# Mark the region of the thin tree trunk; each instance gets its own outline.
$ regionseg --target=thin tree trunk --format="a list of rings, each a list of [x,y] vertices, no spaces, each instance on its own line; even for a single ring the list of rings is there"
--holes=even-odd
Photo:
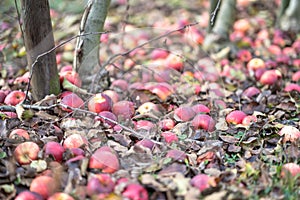
[[[279,14],[279,24],[281,29],[285,31],[292,31],[296,33],[298,33],[300,30],[300,1],[298,0],[283,0]]]
[[[99,60],[100,34],[93,34],[89,35],[80,37],[77,41],[75,52],[74,65],[75,70],[78,72],[83,83],[83,87],[86,88],[91,84],[93,77],[100,67]],[[80,28],[80,34],[96,32],[102,32],[105,20],[107,15],[108,9],[111,0],[89,0],[89,1],[82,18]]]
[[[32,73],[31,85],[32,87],[32,96],[36,101],[40,100],[49,94],[58,94],[60,91],[60,86],[56,61],[55,51],[39,58],[37,62],[32,69],[32,65],[35,61],[38,56],[43,53],[48,51],[55,46],[52,28],[48,0],[21,0],[22,11],[22,15],[23,23],[22,27],[24,32],[24,37],[27,54],[28,66]]]

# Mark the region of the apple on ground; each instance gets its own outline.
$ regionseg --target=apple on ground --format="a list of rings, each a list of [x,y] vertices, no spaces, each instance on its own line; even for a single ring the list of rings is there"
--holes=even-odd
[[[294,177],[300,174],[300,166],[298,164],[294,163],[287,163],[283,165],[281,171],[281,177],[288,178]]]
[[[191,120],[196,114],[192,108],[188,106],[183,106],[181,107],[180,107],[174,110],[174,119],[177,121],[181,121],[186,122]]]
[[[215,187],[216,185],[216,183],[214,179],[205,174],[199,174],[195,176],[191,179],[191,181],[190,182],[192,186],[193,186],[200,190],[201,192],[211,187]]]
[[[137,142],[136,145],[140,145],[146,148],[149,148],[151,151],[152,149],[153,148],[155,144],[152,140],[148,139],[144,138],[146,139],[143,139]]]
[[[32,192],[27,190],[25,191],[24,191],[20,193],[16,196],[15,200],[44,200],[44,198],[39,194],[35,192]]]
[[[63,146],[65,149],[70,148],[78,148],[84,145],[88,145],[88,143],[87,139],[79,134],[75,133],[70,135],[64,140],[63,145]]]
[[[73,197],[66,193],[62,192],[57,192],[55,193],[48,198],[46,199],[49,200],[75,200]]]
[[[225,118],[227,123],[236,124],[242,124],[243,120],[247,115],[242,111],[236,110],[235,110],[231,112],[225,117],[227,118]]]
[[[46,199],[52,195],[59,190],[58,189],[57,181],[53,178],[49,176],[45,176],[45,175],[43,176],[39,176],[33,179],[33,180],[30,185],[30,191],[35,192],[39,194],[45,199]]]
[[[62,83],[64,79],[64,78],[70,82],[71,83],[78,87],[81,87],[82,86],[82,82],[80,78],[78,73],[74,71],[61,71],[59,75],[60,75],[60,82]]]
[[[113,103],[112,99],[107,95],[102,93],[98,93],[92,97],[91,98],[88,103],[88,107],[89,111],[97,113],[99,113],[103,111],[111,111]]]
[[[147,191],[142,185],[134,183],[130,183],[132,184],[127,185],[122,194],[125,198],[132,200],[147,200],[149,199]]]
[[[87,194],[91,197],[94,195],[104,193],[110,194],[109,193],[113,192],[115,185],[115,184],[110,175],[108,174],[94,174],[93,177],[88,180],[87,187]]]
[[[54,159],[55,161],[60,162],[63,160],[63,154],[65,150],[65,149],[60,143],[52,141],[48,142],[47,142],[44,147],[44,155],[47,156],[51,155]]]
[[[104,125],[110,127],[108,128],[113,128],[117,123],[117,119],[116,115],[109,111],[103,111],[99,113],[98,114],[95,118],[95,121],[101,121]]]
[[[178,141],[178,138],[176,134],[172,132],[168,131],[164,131],[166,132],[162,132],[161,135],[168,144],[172,144],[170,143],[174,142]]]
[[[94,169],[101,169],[103,173],[112,173],[116,172],[119,168],[120,167],[119,160],[117,156],[111,148],[107,146],[103,146],[95,151],[92,155],[89,161],[89,168]]]
[[[5,97],[4,102],[6,105],[10,105],[14,106],[22,102],[25,98],[25,93],[21,91],[13,91],[11,92]]]
[[[214,131],[215,127],[215,123],[216,124],[213,118],[210,116],[206,114],[198,114],[192,119],[191,124],[194,129],[195,130],[199,129],[203,129],[210,132]]]
[[[175,125],[175,123],[173,119],[163,119],[159,121],[158,125],[161,129],[163,131],[167,131],[173,129]]]
[[[186,153],[180,150],[174,149],[172,149],[168,151],[166,155],[167,158],[172,158],[173,160],[180,161],[184,161],[187,157]]]
[[[29,140],[30,138],[29,134],[28,133],[25,129],[17,128],[19,129],[15,129],[9,134],[9,138],[14,139],[20,137],[25,138],[23,139]]]
[[[61,102],[62,105],[65,105],[72,108],[84,108],[84,102],[77,94],[70,92],[72,93],[67,93],[66,95],[62,97]],[[68,112],[72,112],[72,109],[67,108],[63,107],[62,109]]]
[[[129,119],[134,116],[135,112],[135,110],[134,103],[130,101],[122,100],[124,101],[120,101],[114,104],[112,108],[112,112],[116,115],[119,120],[122,119],[124,120]]]
[[[14,151],[14,156],[17,162],[22,165],[29,164],[34,160],[37,160],[38,158],[38,154],[40,150],[39,146],[35,143],[30,141],[26,141],[28,142],[25,142],[18,144]]]

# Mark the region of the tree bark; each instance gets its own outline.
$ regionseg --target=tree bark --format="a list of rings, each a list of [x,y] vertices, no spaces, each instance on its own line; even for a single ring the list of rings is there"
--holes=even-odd
[[[56,64],[56,59],[55,52],[49,53],[39,58],[35,65],[32,68],[32,65],[35,61],[37,57],[43,53],[47,52],[55,46],[51,22],[48,0],[21,0],[22,11],[22,15],[23,23],[22,28],[24,33],[25,47],[26,48],[28,65],[32,75],[31,83],[33,100],[37,101],[43,99],[46,95],[53,94],[58,94],[60,91],[60,86],[57,67]]]
[[[278,18],[279,20],[279,25],[282,30],[287,31],[292,31],[296,33],[298,33],[300,30],[300,1],[298,0],[282,0]]]
[[[99,57],[100,39],[101,34],[91,34],[78,38],[75,51],[74,65],[74,69],[78,72],[83,83],[83,88],[87,88],[91,83],[93,78],[100,67],[99,61]],[[108,9],[111,0],[89,0],[89,1],[82,18],[80,28],[80,34],[83,34],[95,32],[102,32],[105,20],[107,15]]]

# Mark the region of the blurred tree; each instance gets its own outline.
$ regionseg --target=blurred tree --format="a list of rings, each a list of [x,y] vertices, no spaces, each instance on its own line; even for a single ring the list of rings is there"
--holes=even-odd
[[[86,88],[91,85],[92,81],[95,77],[96,73],[98,72],[100,67],[99,60],[99,56],[100,38],[101,34],[88,34],[90,35],[83,36],[78,38],[75,50],[74,64],[73,65],[75,70],[78,72],[83,83],[83,87]],[[80,29],[80,34],[102,32],[104,24],[107,14],[110,2],[110,0],[90,0],[87,5],[84,12],[83,16],[81,20]]]

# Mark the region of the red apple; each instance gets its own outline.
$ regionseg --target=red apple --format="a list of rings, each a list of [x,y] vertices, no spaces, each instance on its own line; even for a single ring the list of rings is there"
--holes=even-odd
[[[252,123],[257,122],[257,117],[253,115],[249,115],[245,117],[244,118],[242,122],[243,125],[247,126],[251,124]]]
[[[66,148],[78,148],[84,145],[88,145],[88,143],[87,139],[79,134],[75,133],[70,135],[64,140],[63,145],[63,147]]]
[[[176,134],[172,132],[168,131],[164,131],[166,132],[162,132],[161,135],[168,144],[170,144],[170,143],[178,141],[178,138]]]
[[[120,79],[115,80],[113,81],[111,86],[114,88],[118,88],[122,91],[125,92],[123,91],[127,91],[128,87],[128,82],[126,80]]]
[[[210,109],[206,106],[202,104],[197,104],[192,106],[193,111],[197,114],[202,113],[209,113],[210,111]]]
[[[72,71],[73,69],[72,65],[66,65],[62,67],[61,66],[60,73],[68,71]]]
[[[226,121],[227,123],[238,124],[242,124],[244,118],[247,116],[243,111],[236,110],[231,112],[226,116]]]
[[[120,101],[114,104],[112,108],[112,112],[117,116],[119,120],[121,119],[126,120],[124,119],[129,119],[134,116],[135,112],[134,103],[130,101],[127,101],[123,100],[125,101]]]
[[[117,118],[116,115],[109,111],[103,111],[97,114],[99,115],[95,117],[96,122],[97,121],[100,121],[106,125],[107,126],[111,128],[112,128],[117,124],[112,121],[114,121],[117,122]],[[113,120],[111,121],[109,120]]]
[[[154,147],[155,143],[151,140],[149,139],[144,138],[146,139],[143,139],[137,142],[136,145],[140,145],[144,147],[151,149],[150,150]]]
[[[154,49],[151,53],[151,59],[153,60],[162,59],[166,58],[169,54],[170,53],[166,50],[162,49]]]
[[[30,191],[35,192],[39,194],[45,199],[46,199],[52,195],[58,190],[57,181],[53,178],[49,176],[39,176],[35,178],[34,178],[30,185]]]
[[[5,98],[4,102],[6,105],[10,105],[14,106],[22,102],[25,98],[25,93],[21,91],[13,91],[9,93]]]
[[[190,182],[192,186],[193,186],[199,189],[201,192],[205,190],[206,189],[210,188],[212,186],[216,186],[216,183],[214,179],[205,174],[199,174],[195,176],[191,179],[191,181]]]
[[[120,98],[118,93],[116,91],[112,90],[106,90],[102,92],[104,94],[110,97],[113,103],[114,103],[118,102]]]
[[[159,111],[158,106],[155,104],[151,102],[146,102],[144,103],[140,106],[139,107],[137,110],[140,114],[144,114],[153,112],[154,111],[160,112]]]
[[[278,70],[268,70],[264,72],[260,78],[260,83],[262,83],[264,85],[272,85],[276,83],[279,79],[282,76],[280,71]]]
[[[16,78],[14,82],[14,84],[25,84],[29,82],[30,72],[27,72],[25,73],[21,76]]]
[[[233,28],[235,31],[246,32],[251,28],[251,26],[248,19],[240,19],[236,21],[235,22],[233,26]]]
[[[69,93],[71,94],[68,94],[61,99],[61,104],[64,105],[65,105],[72,108],[84,108],[84,102],[79,96],[74,93]],[[62,109],[68,112],[72,112],[72,109],[65,108],[63,107]]]
[[[19,137],[23,137],[25,139],[29,140],[30,138],[30,137],[27,131],[23,129],[15,129],[10,133],[9,138],[13,139]]]
[[[51,155],[54,159],[55,161],[60,162],[61,162],[63,158],[63,154],[65,150],[63,146],[60,143],[51,141],[49,142],[47,142],[44,147],[44,154],[47,156]]]
[[[265,67],[265,63],[262,59],[258,58],[252,58],[247,64],[247,66],[248,70],[255,71],[258,69],[264,69]]]
[[[252,86],[248,88],[242,93],[242,97],[251,98],[256,95],[260,94],[260,90],[257,88],[253,86]]]
[[[122,193],[122,195],[126,198],[130,200],[147,200],[149,199],[147,191],[144,187],[139,184],[132,183],[132,184],[127,185],[125,189]]]
[[[241,51],[240,49],[237,53],[237,57],[240,61],[245,62],[247,62],[251,60],[252,58],[252,56],[249,50],[243,49]]]
[[[26,164],[30,164],[32,161],[33,160],[37,160],[38,158],[38,154],[40,150],[39,146],[35,143],[30,141],[28,141],[19,144],[14,151],[14,156],[17,162],[22,165]]]
[[[146,85],[144,89],[147,90],[156,95],[163,101],[166,101],[170,95],[171,95],[175,92],[174,91],[171,85],[165,82],[160,82],[162,83],[152,84]]]
[[[80,78],[78,73],[74,71],[62,71],[59,73],[60,77],[60,82],[62,83],[64,78],[68,80],[71,83],[78,87],[81,87],[82,86],[82,82]]]
[[[88,107],[89,111],[99,113],[103,111],[111,111],[113,102],[112,101],[110,97],[105,94],[101,93],[98,93],[90,99],[88,103]]]
[[[289,178],[298,176],[300,173],[300,166],[298,164],[294,163],[287,163],[283,165],[281,171],[281,176],[285,178]]]
[[[173,54],[169,54],[165,61],[165,65],[170,68],[180,71],[182,71],[184,66],[183,60],[180,56]]]
[[[184,107],[180,107],[174,110],[174,117],[176,121],[184,121],[182,122],[190,121],[196,114],[192,108],[187,106],[182,106]]]
[[[34,192],[28,191],[24,191],[20,193],[16,196],[15,200],[43,200],[43,197],[39,194]]]
[[[138,130],[142,129],[145,130],[149,131],[154,129],[156,126],[153,122],[146,120],[140,120],[136,122],[135,123],[135,129]]]
[[[191,122],[192,127],[196,130],[198,129],[202,129],[206,130],[210,132],[214,131],[215,127],[215,122],[212,117],[206,114],[199,114],[195,116]]]
[[[175,124],[174,120],[170,119],[162,119],[161,122],[160,120],[158,126],[162,129],[160,130],[166,131],[170,130],[174,128]]]
[[[296,72],[292,75],[292,81],[298,82],[300,79],[300,70]]]
[[[120,166],[118,157],[116,155],[113,150],[109,147],[107,145],[96,150],[92,155],[89,161],[89,168],[96,169],[101,169],[103,173],[113,173],[118,170]]]
[[[55,193],[48,198],[46,199],[49,200],[75,200],[73,197],[66,193],[61,192],[57,192]]]
[[[286,86],[284,89],[284,91],[289,92],[293,91],[297,91],[300,92],[300,85],[292,83],[291,83],[287,85]]]
[[[97,174],[92,177],[92,178],[88,180],[87,189],[87,194],[91,197],[97,194],[106,193],[112,193],[114,189],[115,185],[110,175],[108,174]]]

